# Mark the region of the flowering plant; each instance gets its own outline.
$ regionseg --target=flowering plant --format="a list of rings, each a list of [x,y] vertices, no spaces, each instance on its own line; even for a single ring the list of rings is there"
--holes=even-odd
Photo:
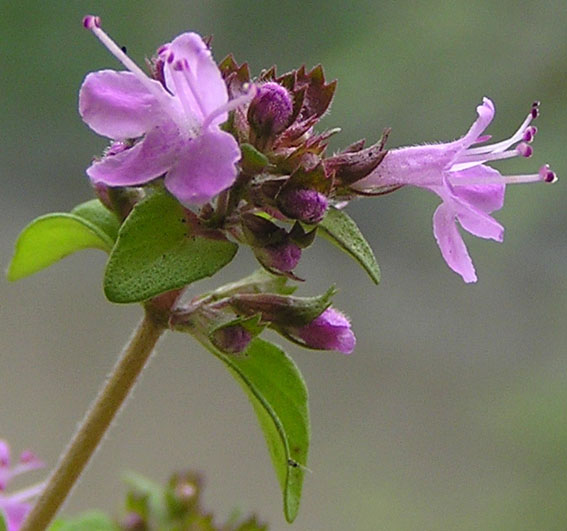
[[[104,70],[87,75],[79,92],[79,113],[91,130],[110,139],[109,147],[86,170],[97,198],[79,205],[69,213],[48,214],[33,221],[19,236],[8,272],[10,281],[24,278],[83,248],[96,248],[110,253],[104,276],[104,293],[111,303],[142,303],[144,318],[46,486],[22,529],[42,529],[50,522],[102,438],[165,329],[189,333],[228,367],[251,401],[263,431],[282,492],[285,517],[292,522],[298,511],[311,437],[306,385],[294,361],[278,346],[259,337],[267,327],[302,347],[351,353],[357,344],[349,319],[331,304],[335,287],[316,297],[295,296],[296,269],[304,252],[319,235],[330,241],[360,264],[376,285],[381,273],[371,247],[345,209],[349,202],[363,196],[379,196],[410,185],[432,191],[443,200],[433,217],[434,234],[447,265],[470,283],[477,277],[456,222],[475,236],[503,241],[503,227],[490,215],[503,206],[505,184],[557,180],[546,164],[533,174],[506,177],[485,163],[505,158],[531,156],[539,105],[535,103],[517,132],[506,141],[490,144],[484,132],[494,117],[494,105],[487,97],[477,109],[478,117],[464,137],[451,142],[386,150],[387,131],[369,148],[361,140],[340,152],[328,154],[328,141],[338,130],[318,131],[316,127],[331,105],[337,83],[326,81],[321,65],[309,71],[303,67],[279,76],[274,66],[252,78],[246,63],[240,64],[231,56],[216,64],[208,42],[195,33],[184,33],[158,49],[144,72],[102,29],[99,17],[87,16],[83,22],[127,70]],[[211,276],[230,263],[241,245],[250,247],[261,268],[253,274],[209,292],[188,297],[187,288],[197,280]]]

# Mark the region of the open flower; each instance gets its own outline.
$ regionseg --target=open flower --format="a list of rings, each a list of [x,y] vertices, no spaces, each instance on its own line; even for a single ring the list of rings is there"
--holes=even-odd
[[[101,160],[95,161],[86,172],[94,183],[103,183],[110,186],[132,186],[141,185],[164,175],[166,188],[184,204],[202,204],[233,184],[237,174],[236,165],[240,158],[240,149],[232,135],[219,129],[219,125],[227,120],[229,111],[252,99],[254,88],[244,95],[229,102],[226,86],[208,48],[199,35],[185,32],[159,49],[159,62],[163,69],[162,81],[150,78],[100,29],[100,18],[88,15],[83,22],[129,71],[104,70],[87,75],[80,90],[79,109],[82,118],[94,131],[115,141],[112,147]]]
[[[433,221],[434,234],[443,256],[449,267],[462,276],[465,282],[475,282],[477,278],[473,264],[455,221],[457,220],[465,230],[476,236],[502,242],[504,227],[489,215],[503,206],[506,184],[542,181],[554,182],[557,178],[547,165],[541,167],[538,173],[529,175],[503,176],[494,168],[487,166],[486,162],[519,156],[530,157],[533,151],[529,144],[538,130],[530,124],[538,115],[538,102],[534,103],[530,112],[517,131],[508,139],[497,143],[475,147],[470,146],[488,141],[491,136],[484,136],[483,132],[493,119],[495,110],[491,100],[485,97],[482,104],[477,107],[478,117],[469,130],[463,137],[453,142],[401,148],[389,151],[380,165],[368,176],[352,185],[353,190],[368,193],[393,186],[412,185],[430,190],[438,195],[443,201],[434,214]]]
[[[12,467],[9,446],[5,441],[0,439],[0,513],[4,516],[7,529],[7,531],[17,531],[26,517],[32,506],[29,500],[39,495],[43,487],[43,483],[8,495],[4,492],[9,483],[14,477],[31,470],[42,468],[44,465],[35,455],[28,451],[24,451],[20,456],[18,463]]]

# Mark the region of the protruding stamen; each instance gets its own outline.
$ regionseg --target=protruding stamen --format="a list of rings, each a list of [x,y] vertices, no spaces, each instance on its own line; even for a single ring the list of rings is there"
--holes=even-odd
[[[469,150],[465,151],[463,155],[458,158],[458,162],[452,165],[452,169],[459,171],[490,161],[499,160],[515,157],[522,153],[517,149],[500,152],[479,152],[470,154]]]
[[[548,164],[547,164],[543,166],[542,166],[539,171],[539,175],[544,182],[552,183],[556,182],[558,180],[557,176],[550,168]]]
[[[528,144],[524,142],[521,142],[516,148],[517,152],[523,157],[528,158],[532,156],[533,152],[533,148]]]
[[[532,109],[518,129],[510,138],[494,144],[473,148],[467,149],[466,154],[472,154],[485,153],[489,152],[493,153],[505,151],[514,144],[524,139],[524,135],[526,131],[530,126],[532,120],[538,116],[539,112],[538,107],[540,102],[534,102]]]
[[[175,113],[171,106],[171,99],[167,93],[159,83],[149,77],[124,52],[100,27],[100,18],[90,15],[84,18],[83,23],[84,27],[92,31],[99,40],[126,68],[136,76],[136,77],[157,100],[162,104],[164,111],[168,113],[172,119],[177,122],[177,118]]]
[[[91,30],[95,28],[100,28],[100,24],[101,22],[100,17],[92,15],[88,15],[83,18],[83,26],[87,29]]]
[[[449,176],[450,184],[455,187],[476,185],[507,184],[521,184],[539,182],[547,182],[551,183],[556,181],[557,177],[555,173],[551,171],[548,165],[544,165],[540,169],[538,173],[532,174],[518,175],[504,176],[497,174],[493,176],[484,176],[474,177],[476,176],[464,177],[460,176],[456,177]]]

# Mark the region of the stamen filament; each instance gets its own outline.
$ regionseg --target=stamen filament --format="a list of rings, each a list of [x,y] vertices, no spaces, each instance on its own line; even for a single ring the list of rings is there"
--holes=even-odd
[[[538,182],[555,182],[552,180],[548,180],[543,174],[537,173],[539,174],[531,174],[507,176],[481,177],[470,177],[465,178],[451,179],[451,185],[455,187],[463,186],[480,185],[503,184],[520,184]]]
[[[182,63],[179,61],[172,65],[172,73],[171,77],[175,86],[175,94],[179,99],[185,112],[186,117],[189,124],[189,128],[196,130],[197,133],[199,129],[198,121],[194,114],[191,104],[188,98],[180,76],[181,70],[183,67]]]
[[[507,152],[491,154],[492,153],[474,155],[469,157],[467,151],[457,159],[463,162],[457,162],[450,167],[454,171],[462,171],[482,164],[489,161],[506,159],[507,158],[512,158],[523,154],[517,150],[512,150]]]
[[[181,71],[185,79],[200,110],[203,121],[207,115],[206,109],[195,86],[193,74],[190,68],[188,61],[184,60],[182,64],[182,68]]]
[[[253,84],[251,84],[247,93],[244,94],[227,102],[226,104],[222,105],[213,111],[207,116],[202,125],[203,129],[205,131],[215,118],[224,113],[229,112],[249,102],[255,97],[257,90],[256,86]]]
[[[85,17],[84,26],[91,31],[99,40],[129,71],[133,73],[136,77],[163,106],[165,111],[175,120],[175,115],[170,108],[170,98],[161,86],[148,77],[144,71],[128,56],[124,52],[100,27],[100,18],[94,17],[95,20],[89,23]]]

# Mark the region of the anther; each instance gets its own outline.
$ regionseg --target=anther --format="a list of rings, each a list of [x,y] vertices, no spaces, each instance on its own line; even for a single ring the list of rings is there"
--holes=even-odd
[[[538,173],[542,180],[549,183],[553,183],[557,181],[558,180],[557,176],[550,168],[548,164],[542,166],[539,171]]]
[[[95,28],[100,28],[101,24],[101,22],[100,17],[92,15],[88,15],[83,18],[83,26],[87,29],[91,30]]]
[[[523,157],[528,158],[532,156],[533,152],[533,148],[528,144],[524,142],[522,142],[516,146],[516,149],[519,155]]]
[[[523,135],[523,141],[528,142],[532,142],[538,130],[536,126],[529,126],[525,131]]]

